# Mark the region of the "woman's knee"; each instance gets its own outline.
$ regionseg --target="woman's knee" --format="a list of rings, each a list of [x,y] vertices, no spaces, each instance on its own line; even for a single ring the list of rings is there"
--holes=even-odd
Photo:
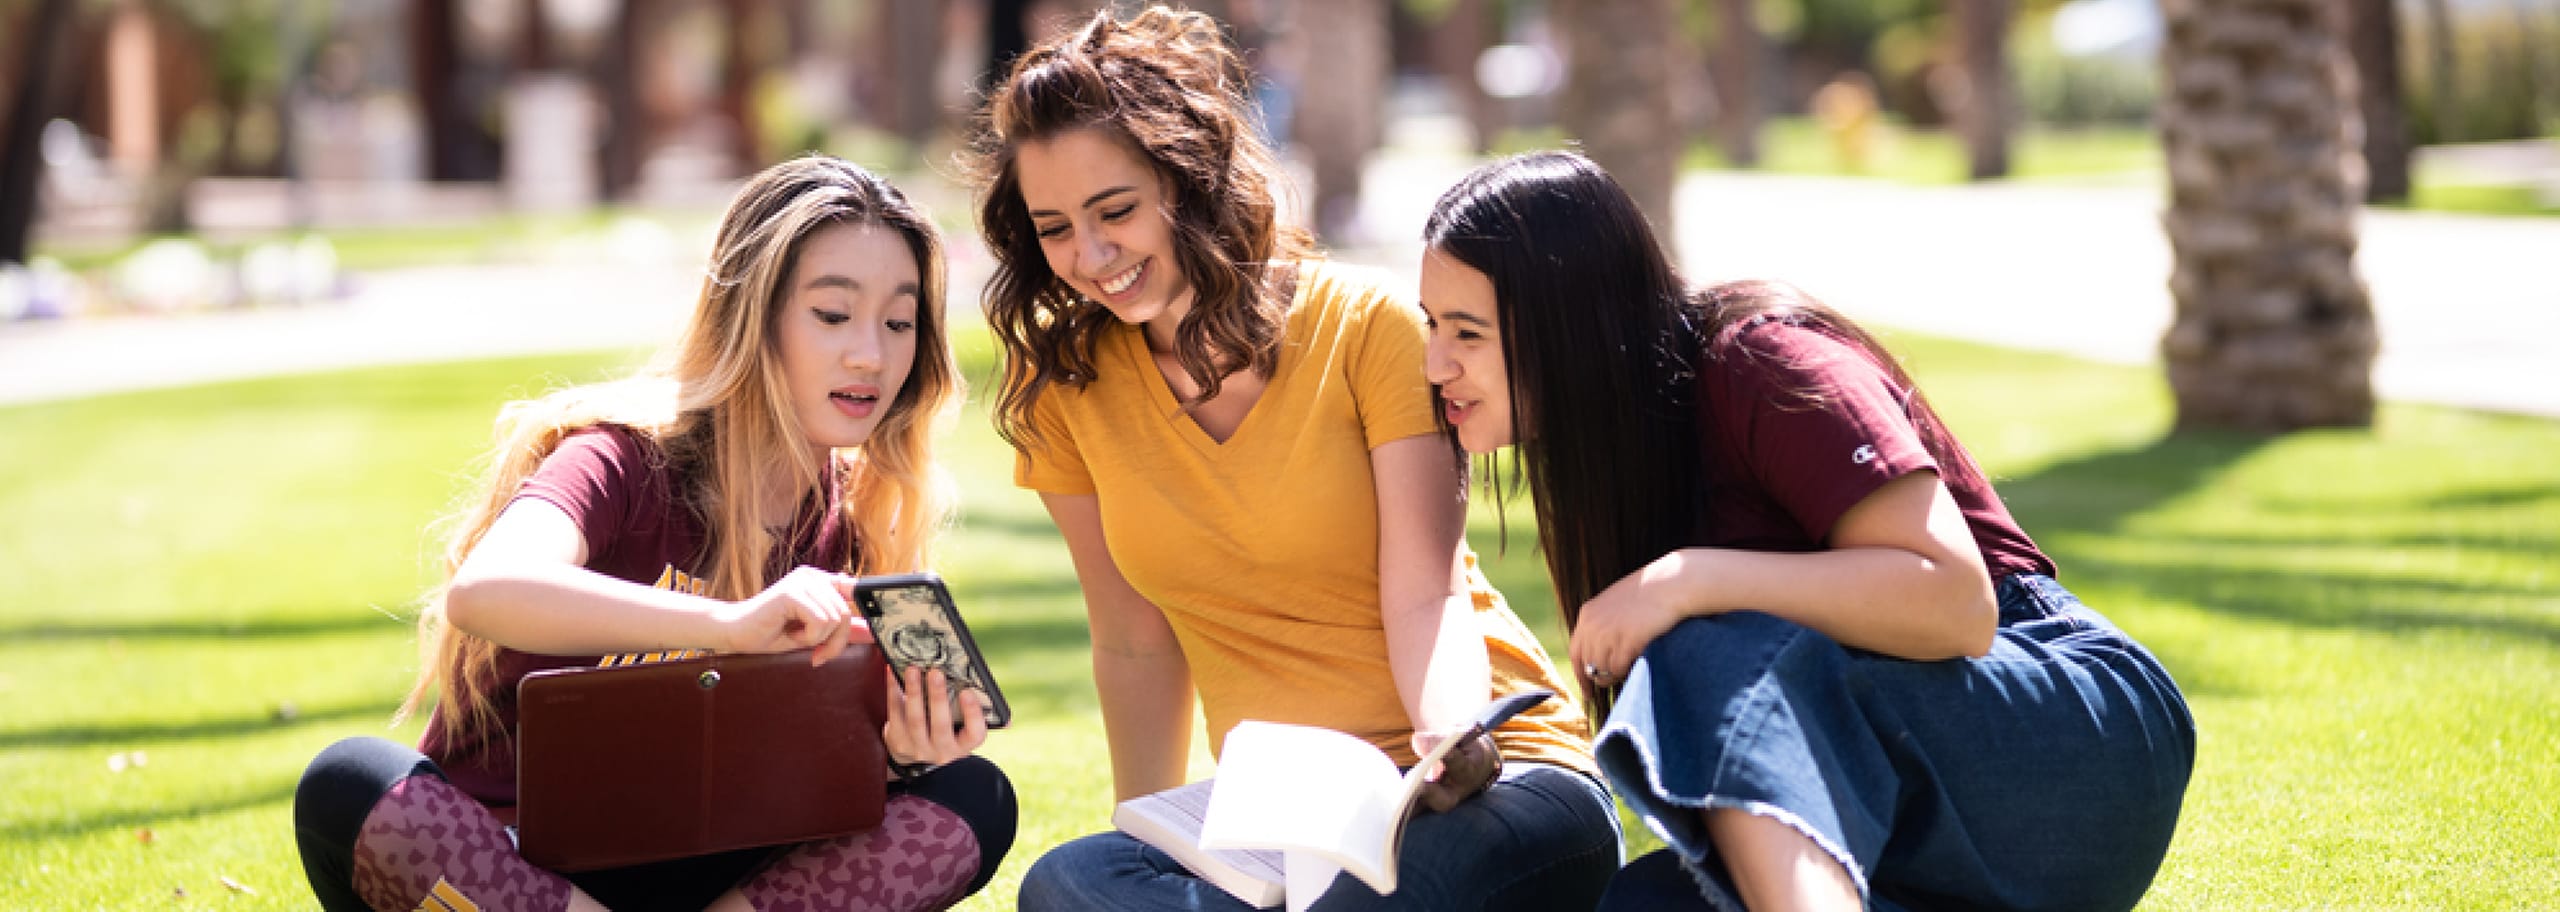
[[[1751,907],[1858,909],[1862,895],[1858,879],[1843,860],[1832,855],[1811,834],[1776,818],[1730,807],[1705,811],[1707,829],[1743,901]]]
[[[1695,876],[1671,849],[1663,848],[1639,857],[1615,872],[1597,908],[1605,912],[1652,912],[1656,910],[1709,909],[1709,904]]]
[[[365,909],[367,905],[352,889],[354,847],[363,825],[386,793],[399,782],[420,773],[441,776],[431,761],[407,746],[376,737],[352,737],[328,746],[308,765],[296,788],[293,808],[296,843],[307,878],[322,907],[331,910]]]
[[[324,749],[306,768],[295,790],[294,811],[297,829],[309,833],[343,835],[349,843],[371,809],[394,784],[416,774],[442,775],[432,762],[411,747],[377,737],[362,736],[343,739]]]
[[[1023,911],[1111,908],[1111,885],[1127,877],[1126,865],[1135,848],[1133,839],[1116,831],[1088,835],[1054,847],[1033,862],[1024,875],[1019,888],[1017,905]]]
[[[948,809],[966,821],[980,848],[979,870],[967,890],[972,895],[988,883],[1015,841],[1019,815],[1016,795],[1006,774],[992,761],[973,755],[939,767],[904,786],[907,792]]]

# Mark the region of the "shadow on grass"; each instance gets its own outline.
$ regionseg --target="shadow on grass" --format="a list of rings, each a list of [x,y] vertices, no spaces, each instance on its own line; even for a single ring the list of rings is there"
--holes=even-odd
[[[166,826],[186,819],[254,808],[289,805],[298,782],[287,782],[280,787],[199,801],[181,806],[128,809],[98,813],[82,813],[77,819],[32,821],[0,827],[0,841],[47,840],[79,837],[103,831],[114,831],[146,826]]]
[[[143,721],[113,724],[77,724],[0,733],[0,750],[71,747],[98,745],[132,746],[136,744],[237,737],[297,726],[337,722],[360,717],[386,723],[398,706],[398,700],[349,704],[322,709],[297,711],[290,719],[280,718],[270,712],[228,718],[167,722]]]
[[[2526,551],[2555,543],[2548,532],[2358,535],[2333,523],[2310,534],[2236,529],[2203,536],[2180,536],[2166,548],[2141,549],[2142,558],[2112,557],[2071,546],[2073,539],[2125,539],[2129,519],[2211,483],[2216,475],[2246,459],[2275,438],[2222,433],[2191,432],[2171,435],[2137,448],[2095,454],[2000,483],[1998,487],[2021,524],[2056,558],[2066,582],[2135,590],[2221,614],[2312,628],[2363,630],[2388,634],[2434,631],[2470,632],[2560,645],[2560,622],[2465,609],[2484,601],[2542,598],[2543,591],[2450,579],[2390,578],[2364,573],[2274,566],[2263,558],[2268,549],[2309,552],[2312,560],[2284,562],[2355,566],[2358,558],[2413,547]],[[2537,487],[2517,487],[2368,504],[2372,511],[2395,513],[2504,508],[2547,501],[2560,493]],[[2276,509],[2290,516],[2337,512],[2336,503],[2277,500]]]
[[[270,639],[389,632],[414,632],[415,621],[371,612],[324,616],[293,616],[239,620],[180,618],[90,623],[44,622],[0,629],[0,639],[47,641],[118,640],[135,641],[207,639]]]

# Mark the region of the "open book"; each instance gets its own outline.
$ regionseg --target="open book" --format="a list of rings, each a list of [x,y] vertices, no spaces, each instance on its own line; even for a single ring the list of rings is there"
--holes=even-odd
[[[1225,738],[1217,777],[1122,802],[1112,816],[1118,828],[1172,855],[1196,875],[1259,909],[1285,904],[1294,912],[1312,904],[1341,871],[1350,873],[1381,895],[1394,893],[1403,828],[1425,784],[1424,776],[1455,746],[1552,696],[1548,690],[1531,690],[1497,699],[1478,713],[1468,734],[1443,740],[1408,772],[1400,772],[1386,754],[1358,737],[1322,728],[1253,721],[1238,723]]]

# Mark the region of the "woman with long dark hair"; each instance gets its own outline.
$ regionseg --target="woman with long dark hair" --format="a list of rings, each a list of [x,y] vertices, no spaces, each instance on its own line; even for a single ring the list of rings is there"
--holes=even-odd
[[[2141,898],[2168,846],[2194,758],[2193,724],[2174,681],[2150,654],[2055,581],[2055,566],[2020,529],[1977,466],[1881,344],[1838,313],[1783,283],[1738,282],[1691,290],[1670,265],[1638,208],[1604,172],[1579,155],[1541,152],[1480,167],[1441,197],[1426,226],[1421,296],[1432,327],[1425,370],[1463,447],[1474,454],[1514,448],[1514,484],[1526,481],[1583,690],[1607,717],[1594,751],[1619,795],[1671,843],[1621,872],[1604,907],[2127,909]]]

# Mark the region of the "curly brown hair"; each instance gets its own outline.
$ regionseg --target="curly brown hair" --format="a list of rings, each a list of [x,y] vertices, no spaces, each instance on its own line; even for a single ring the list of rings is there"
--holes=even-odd
[[[983,306],[1005,359],[994,418],[999,433],[1019,448],[1038,436],[1029,419],[1036,399],[1053,383],[1079,389],[1093,380],[1095,342],[1113,318],[1101,308],[1084,301],[1049,266],[1020,188],[1014,157],[1020,146],[1079,129],[1098,129],[1143,155],[1171,187],[1169,211],[1178,266],[1194,293],[1194,305],[1176,329],[1175,356],[1202,393],[1190,405],[1216,397],[1223,376],[1244,367],[1267,379],[1276,367],[1282,326],[1296,262],[1314,254],[1314,244],[1305,229],[1280,224],[1275,189],[1282,185],[1278,163],[1248,115],[1251,76],[1209,15],[1155,6],[1120,22],[1106,8],[1076,32],[1021,54],[985,108],[969,164],[980,190],[981,232],[996,263]]]

